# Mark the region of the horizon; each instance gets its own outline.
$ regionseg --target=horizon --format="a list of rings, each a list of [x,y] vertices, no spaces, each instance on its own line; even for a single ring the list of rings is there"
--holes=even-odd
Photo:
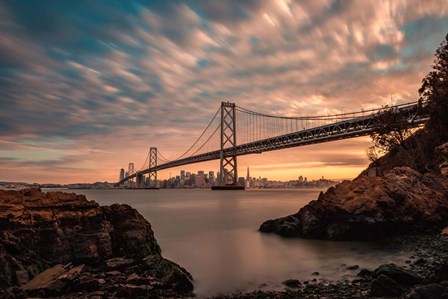
[[[418,100],[418,91],[422,79],[431,69],[435,51],[447,33],[448,11],[444,1],[384,1],[380,3],[372,1],[279,1],[216,2],[188,1],[137,1],[130,3],[106,1],[45,1],[13,1],[0,3],[0,153],[1,181],[66,184],[84,182],[116,182],[121,168],[127,169],[129,161],[140,167],[151,145],[156,146],[169,158],[177,157],[198,137],[222,101],[229,101],[261,113],[288,116],[307,116],[355,111]],[[238,157],[239,177],[244,176],[247,165],[258,176],[284,181],[297,179],[300,174],[311,180],[323,177],[337,180],[354,178],[370,164],[365,151],[372,143],[369,137],[355,138]],[[206,169],[219,170],[219,161],[211,161],[159,171],[159,179],[169,178],[169,173],[179,173],[181,169],[193,172]]]

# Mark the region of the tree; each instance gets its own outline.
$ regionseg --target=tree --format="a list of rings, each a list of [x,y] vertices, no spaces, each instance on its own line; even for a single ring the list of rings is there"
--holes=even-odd
[[[420,99],[427,102],[430,115],[430,119],[428,123],[428,129],[441,141],[445,141],[448,137],[448,33],[443,41],[440,45],[435,54],[435,59],[432,66],[433,70],[427,74],[425,78],[422,81],[422,86],[419,90]]]
[[[387,153],[393,149],[399,147],[406,150],[405,144],[405,140],[412,135],[415,129],[410,128],[407,120],[406,116],[401,113],[393,107],[386,106],[385,109],[377,113],[375,120],[377,123],[377,129],[373,132],[370,135],[374,143],[374,146],[379,149],[379,153]]]
[[[378,154],[377,150],[375,146],[371,146],[366,149],[366,154],[368,158],[371,162],[375,164],[379,157],[379,152]]]

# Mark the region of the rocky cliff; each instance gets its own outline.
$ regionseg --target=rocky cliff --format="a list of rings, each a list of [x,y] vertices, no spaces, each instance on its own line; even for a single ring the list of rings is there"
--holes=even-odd
[[[447,160],[441,166],[441,171],[421,173],[408,167],[395,167],[380,176],[369,176],[367,172],[352,181],[345,181],[320,194],[318,199],[310,203],[295,214],[281,218],[264,222],[260,227],[260,231],[276,233],[283,236],[340,240],[346,240],[367,239],[381,237],[402,230],[410,230],[427,227],[442,226],[448,224],[448,180],[445,174]],[[448,144],[444,144],[436,149],[441,157],[448,158]]]
[[[44,193],[37,189],[16,191],[0,191],[0,297],[82,297],[92,296],[107,297],[178,297],[191,295],[193,289],[192,278],[188,272],[176,264],[163,258],[150,224],[134,209],[127,205],[99,206],[96,202],[87,200],[84,196],[59,192]]]

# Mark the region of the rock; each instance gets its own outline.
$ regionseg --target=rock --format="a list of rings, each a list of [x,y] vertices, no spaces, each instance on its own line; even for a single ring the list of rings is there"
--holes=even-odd
[[[423,227],[433,227],[448,223],[448,185],[439,177],[430,173],[422,174],[408,167],[396,167],[382,176],[378,177],[359,176],[355,181],[345,181],[330,188],[324,193],[320,193],[319,197],[301,209],[295,214],[281,218],[264,222],[260,227],[259,231],[275,233],[287,237],[296,237],[337,240],[355,240],[384,238],[386,233],[391,234],[403,230],[421,229]]]
[[[58,295],[62,293],[66,285],[64,281],[58,278],[69,271],[66,266],[59,264],[53,267],[46,270],[36,276],[31,280],[20,288],[23,290],[28,292],[26,294],[37,295],[45,294],[45,296],[53,296]]]
[[[93,201],[88,201],[85,196],[60,192],[42,192],[37,188],[17,191],[0,190],[0,279],[0,289],[20,287],[18,295],[39,297],[52,296],[64,298],[85,297],[93,296],[114,297],[124,294],[131,296],[158,297],[179,297],[191,295],[193,290],[192,277],[185,269],[161,256],[161,251],[149,223],[134,209],[127,205],[100,206]]]
[[[424,258],[420,258],[418,259],[412,264],[417,265],[422,265],[426,263],[427,262]]]
[[[296,279],[290,279],[283,281],[282,284],[290,288],[300,288],[302,285],[300,281]]]
[[[437,147],[436,150],[436,151],[443,160],[444,158],[444,162],[439,166],[440,171],[443,176],[448,176],[448,143],[446,143],[442,145]]]
[[[318,272],[314,272],[310,275],[317,276],[321,274]]]
[[[405,290],[401,285],[394,280],[385,275],[382,274],[377,277],[373,280],[371,288],[370,293],[371,296],[382,297],[400,296]]]
[[[357,265],[353,265],[346,268],[348,270],[355,270],[359,269],[359,266]]]
[[[357,275],[359,277],[370,277],[373,273],[373,272],[367,269],[364,268],[360,270]]]
[[[447,234],[448,236],[448,227],[446,227],[442,229],[441,234],[446,236]]]
[[[137,263],[136,260],[132,259],[128,259],[121,257],[117,257],[105,261],[106,264],[108,268],[108,270],[118,270],[127,268],[136,264]]]
[[[441,298],[445,295],[448,295],[448,288],[439,284],[427,284],[429,285],[418,286],[414,288],[402,297],[408,299],[428,299]]]
[[[433,283],[439,283],[444,281],[448,281],[448,261],[446,261],[444,262],[436,268],[434,270],[429,277],[427,277],[426,281]]]
[[[401,285],[406,287],[410,287],[415,285],[423,281],[423,278],[404,269],[393,264],[385,264],[380,266],[373,272],[372,276],[376,278],[381,275],[384,275],[392,279]]]

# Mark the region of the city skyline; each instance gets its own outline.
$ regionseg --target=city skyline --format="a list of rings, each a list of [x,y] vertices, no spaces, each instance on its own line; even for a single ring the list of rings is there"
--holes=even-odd
[[[133,162],[138,170],[150,146],[156,146],[170,159],[178,157],[200,134],[222,101],[232,101],[241,106],[271,115],[302,116],[346,112],[417,100],[422,78],[430,71],[435,50],[445,35],[448,27],[448,9],[443,1],[301,1],[222,1],[218,2],[186,1],[135,1],[131,3],[103,1],[46,1],[12,1],[0,3],[0,53],[0,155],[1,181],[21,181],[45,183],[116,181],[117,171]],[[261,176],[283,180],[294,179],[299,172],[311,179],[324,175],[333,179],[346,179],[356,177],[369,163],[365,150],[372,144],[367,137],[238,157],[239,172],[249,166]],[[192,171],[203,169],[218,169],[219,161],[189,165]],[[159,178],[167,178],[170,172],[180,172],[180,167],[159,172]]]

